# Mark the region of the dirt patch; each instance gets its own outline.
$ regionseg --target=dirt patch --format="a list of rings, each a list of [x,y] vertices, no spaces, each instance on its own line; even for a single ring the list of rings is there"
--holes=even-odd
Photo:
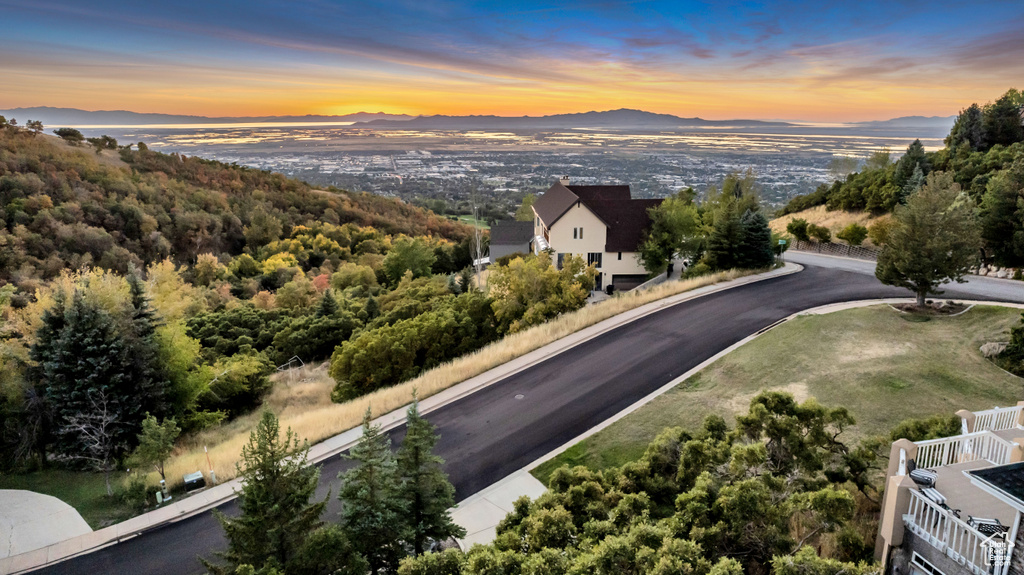
[[[802,402],[810,397],[809,389],[805,382],[794,382],[784,386],[768,388],[754,392],[735,396],[728,401],[727,408],[734,413],[745,413],[749,410],[750,401],[757,395],[764,391],[778,391],[791,394],[797,402]]]
[[[917,347],[913,344],[908,342],[896,344],[874,341],[857,341],[843,347],[843,352],[837,359],[844,364],[857,363],[874,360],[897,357],[911,352]]]

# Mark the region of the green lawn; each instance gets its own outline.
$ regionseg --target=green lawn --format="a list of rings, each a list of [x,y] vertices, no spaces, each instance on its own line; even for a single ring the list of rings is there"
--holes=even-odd
[[[460,215],[456,217],[460,221],[468,225],[474,225],[474,217],[471,215]],[[491,228],[485,220],[477,220],[478,224],[481,229],[488,230]]]
[[[103,473],[80,472],[55,469],[16,475],[0,474],[0,489],[17,489],[33,491],[57,497],[76,509],[94,530],[131,518],[135,513],[121,501],[121,494],[124,472],[114,472],[110,478],[115,494],[107,498]]]
[[[731,424],[734,415],[747,409],[750,399],[763,388],[789,391],[801,400],[812,396],[826,406],[847,406],[859,424],[848,433],[848,439],[885,432],[903,419],[953,413],[960,408],[975,410],[1011,405],[1024,398],[1024,380],[1004,372],[982,357],[978,348],[988,341],[1007,341],[1009,328],[1020,320],[1021,310],[996,307],[976,307],[958,317],[923,320],[896,313],[888,306],[874,306],[824,315],[799,317],[744,345],[632,414],[587,439],[532,472],[543,482],[561,464],[582,465],[595,469],[616,466],[639,457],[650,440],[666,427],[696,428],[707,414],[723,414]]]

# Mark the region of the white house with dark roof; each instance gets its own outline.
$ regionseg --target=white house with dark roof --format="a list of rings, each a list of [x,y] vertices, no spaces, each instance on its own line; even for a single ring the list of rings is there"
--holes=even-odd
[[[648,276],[638,257],[638,247],[650,222],[647,210],[660,204],[661,199],[632,199],[629,185],[570,185],[567,178],[563,178],[538,198],[533,205],[534,216],[534,250],[537,254],[549,248],[553,251],[554,263],[560,267],[561,261],[569,254],[580,256],[596,267],[598,272],[596,289],[601,289],[610,284],[619,290],[630,289],[642,283]]]

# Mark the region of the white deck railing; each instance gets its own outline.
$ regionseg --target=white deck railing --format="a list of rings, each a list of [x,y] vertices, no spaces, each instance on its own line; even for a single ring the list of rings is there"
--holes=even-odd
[[[904,523],[913,533],[968,569],[976,575],[988,574],[988,567],[985,563],[986,549],[981,543],[988,538],[948,511],[926,498],[918,490],[910,490],[911,498],[908,513],[903,517]],[[1003,573],[1004,569],[998,569],[996,573]]]
[[[1015,444],[1000,437],[987,430],[950,437],[916,442],[918,448],[915,463],[917,468],[932,468],[979,460],[986,460],[995,465],[1003,465],[1011,462],[1011,454]]]
[[[1014,407],[998,408],[975,412],[974,431],[982,431],[986,430],[997,431],[1017,428],[1022,406],[1012,406]]]

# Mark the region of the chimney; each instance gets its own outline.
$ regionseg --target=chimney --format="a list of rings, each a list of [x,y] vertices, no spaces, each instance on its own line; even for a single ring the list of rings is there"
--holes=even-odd
[[[565,175],[561,176],[559,182],[563,185],[568,185],[570,181],[570,180],[569,176]]]

